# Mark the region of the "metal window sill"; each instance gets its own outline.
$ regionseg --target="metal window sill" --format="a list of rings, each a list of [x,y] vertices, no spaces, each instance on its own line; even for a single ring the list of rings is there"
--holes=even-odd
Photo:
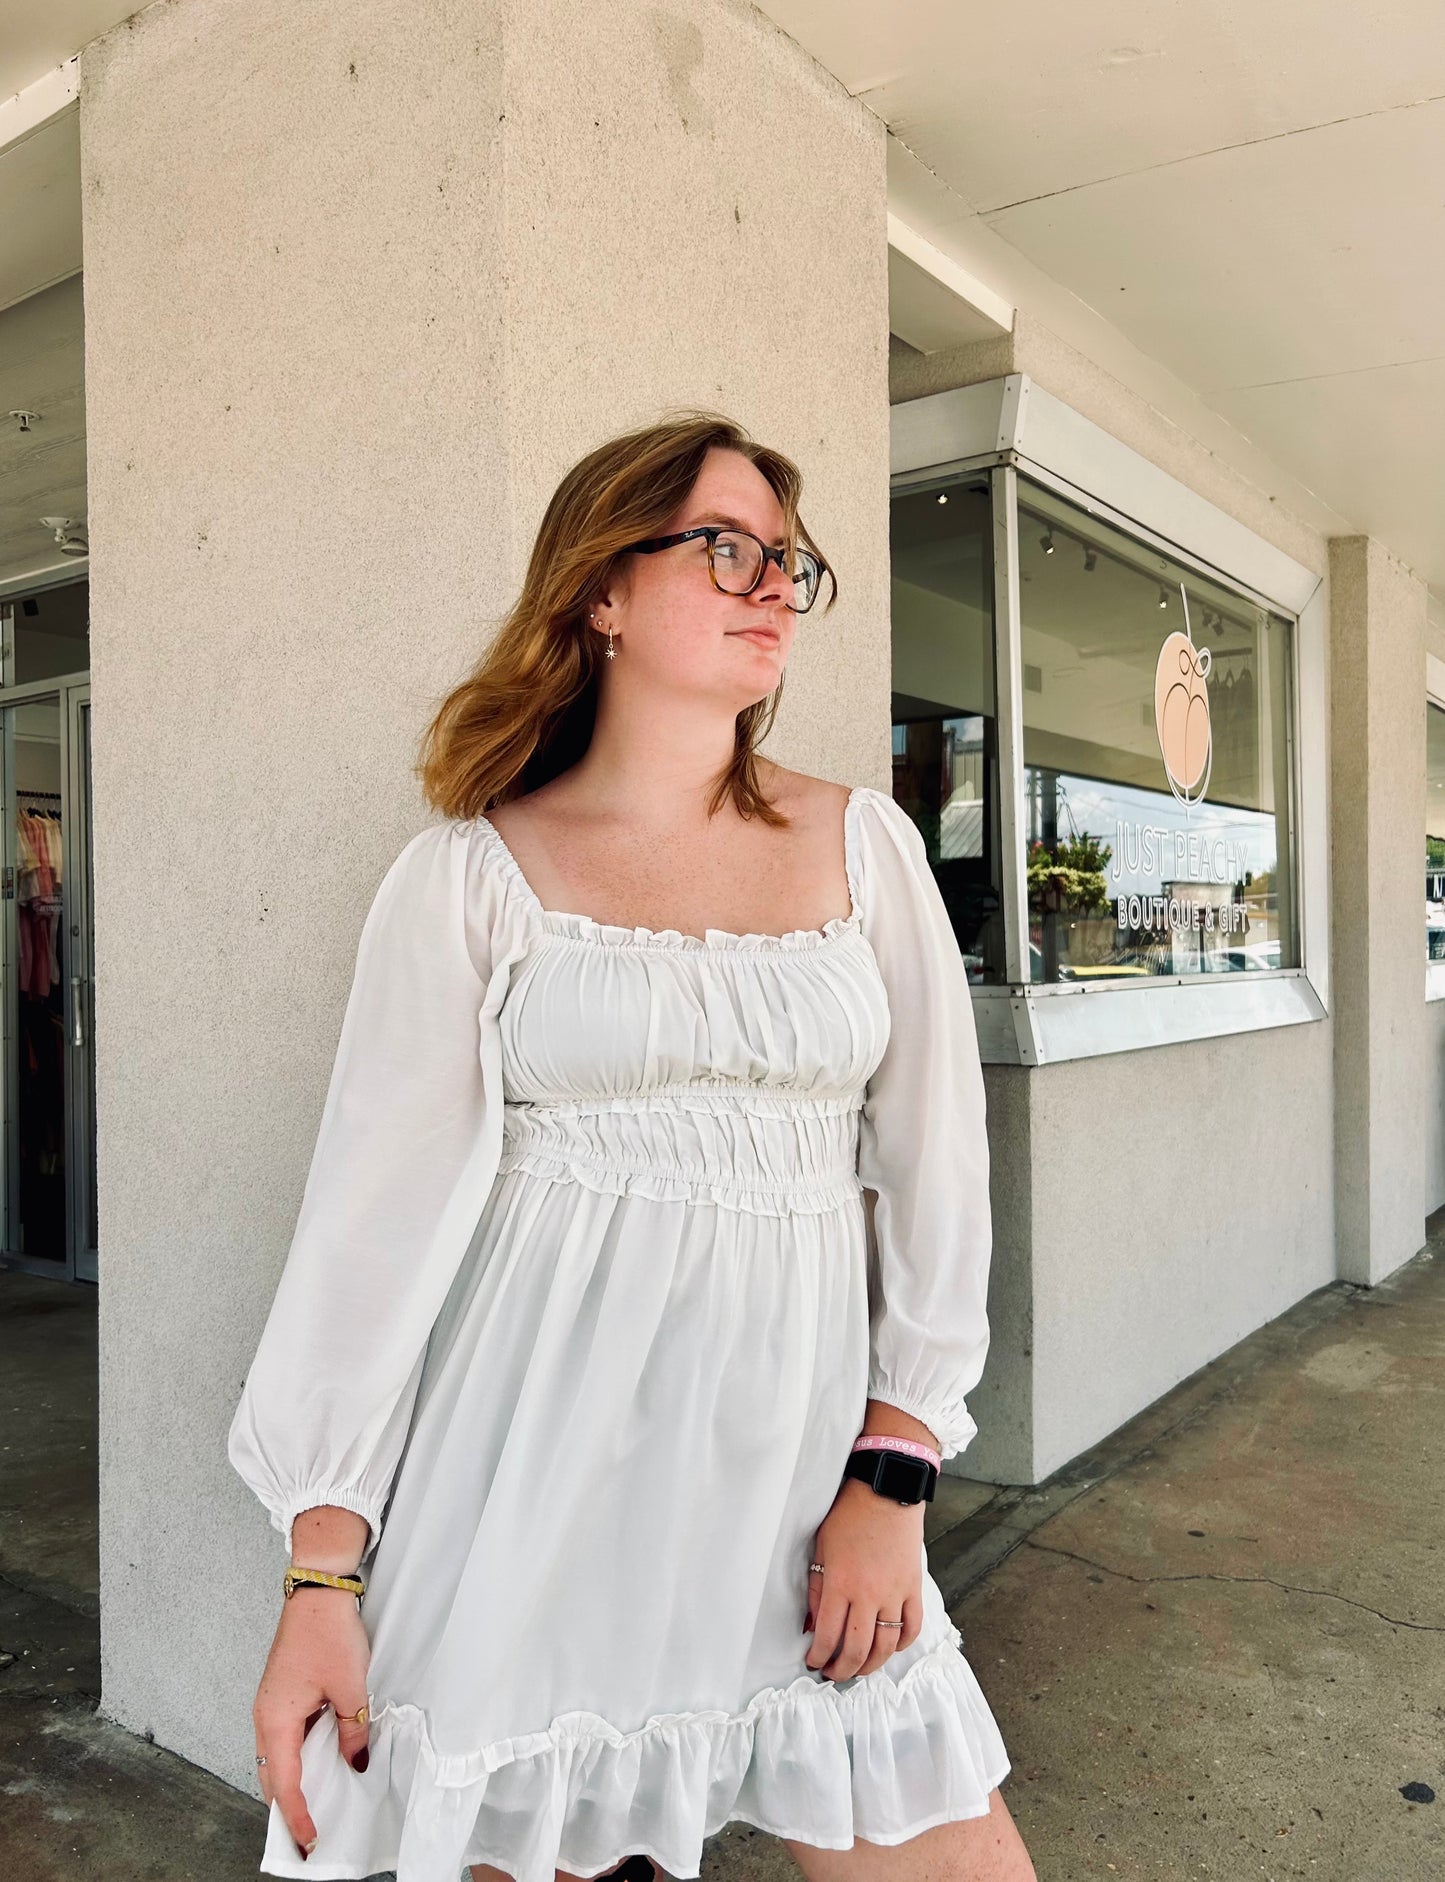
[[[1174,976],[1124,984],[1074,983],[1020,987],[974,987],[972,991],[981,1060],[986,1063],[1035,1066],[1309,1022],[1327,1017],[1327,1009],[1303,969],[1284,969],[1230,976]]]

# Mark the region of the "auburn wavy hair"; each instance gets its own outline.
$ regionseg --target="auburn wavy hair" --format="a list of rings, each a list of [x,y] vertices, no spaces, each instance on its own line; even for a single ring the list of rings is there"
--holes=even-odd
[[[471,672],[445,697],[423,735],[417,770],[427,801],[445,816],[466,820],[542,785],[577,762],[589,746],[595,721],[599,664],[604,657],[600,634],[584,625],[588,607],[609,582],[628,543],[661,533],[691,492],[710,448],[735,450],[752,461],[779,499],[787,542],[808,547],[827,563],[798,515],[802,476],[790,458],[753,440],[739,424],[716,411],[684,410],[613,438],[591,451],[566,473],[549,502],[534,542],[521,592]],[[766,799],[757,775],[756,750],[774,721],[782,693],[782,676],[773,692],[737,714],[734,753],[715,783],[708,814],[716,813],[730,793],[740,814],[782,825],[789,820]],[[824,613],[837,601],[836,579],[827,567],[831,590]]]

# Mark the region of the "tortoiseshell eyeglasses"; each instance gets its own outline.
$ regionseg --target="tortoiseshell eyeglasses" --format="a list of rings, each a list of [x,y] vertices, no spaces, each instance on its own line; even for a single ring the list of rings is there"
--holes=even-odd
[[[762,581],[769,562],[775,562],[783,575],[792,579],[796,600],[785,604],[792,612],[806,613],[816,600],[825,571],[832,580],[832,572],[816,554],[801,546],[768,548],[753,534],[712,524],[627,545],[625,552],[649,554],[698,538],[707,539],[709,572],[714,588],[731,596],[752,594]]]

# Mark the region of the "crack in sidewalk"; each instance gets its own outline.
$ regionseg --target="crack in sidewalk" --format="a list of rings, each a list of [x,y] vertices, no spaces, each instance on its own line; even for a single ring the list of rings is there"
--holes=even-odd
[[[23,1572],[0,1570],[0,1586],[39,1603],[51,1605],[94,1625],[99,1617],[93,1609],[83,1604],[89,1598],[80,1594],[69,1600],[63,1594],[57,1593],[53,1586],[43,1587],[32,1582]]]
[[[1339,1601],[1373,1615],[1390,1625],[1420,1631],[1445,1632],[1445,1625],[1412,1621],[1388,1615],[1366,1603],[1333,1591],[1298,1587],[1267,1576],[1232,1575],[1211,1571],[1170,1575],[1142,1575],[1119,1569],[1069,1550],[1036,1541],[1031,1537],[1024,1537],[1021,1545],[1070,1559],[1115,1577],[1142,1584],[1207,1580],[1244,1584],[1271,1585],[1285,1592]]]

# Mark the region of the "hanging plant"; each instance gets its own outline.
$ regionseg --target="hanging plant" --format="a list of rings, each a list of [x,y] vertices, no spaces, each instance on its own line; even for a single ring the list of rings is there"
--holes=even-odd
[[[1051,849],[1041,842],[1031,843],[1027,853],[1028,905],[1032,913],[1103,913],[1110,904],[1105,872],[1112,853],[1111,847],[1083,832],[1076,840],[1059,842]]]

